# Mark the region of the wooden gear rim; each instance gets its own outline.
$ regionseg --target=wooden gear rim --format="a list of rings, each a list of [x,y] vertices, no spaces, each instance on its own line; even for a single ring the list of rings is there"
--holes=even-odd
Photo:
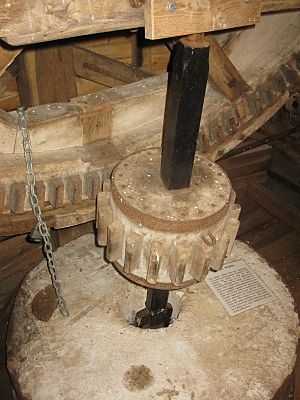
[[[148,215],[134,207],[126,200],[122,197],[117,188],[115,182],[115,177],[114,173],[120,164],[128,160],[128,158],[141,152],[135,152],[117,163],[112,173],[111,184],[111,195],[116,207],[130,220],[140,226],[143,226],[156,231],[172,233],[188,233],[195,232],[210,228],[210,227],[215,225],[226,216],[235,196],[229,179],[228,178],[229,188],[229,192],[230,192],[228,201],[222,209],[206,217],[193,220],[183,221],[172,221]],[[219,167],[226,176],[225,172]],[[151,148],[155,150],[159,148]]]
[[[123,267],[116,261],[114,261],[113,264],[118,272],[124,277],[130,281],[144,287],[163,290],[167,290],[169,291],[181,289],[188,287],[198,282],[197,280],[193,279],[193,278],[187,281],[184,281],[183,284],[176,286],[171,283],[166,283],[158,282],[154,284],[149,283],[146,279],[143,278],[132,273],[128,273],[124,271],[124,267]]]

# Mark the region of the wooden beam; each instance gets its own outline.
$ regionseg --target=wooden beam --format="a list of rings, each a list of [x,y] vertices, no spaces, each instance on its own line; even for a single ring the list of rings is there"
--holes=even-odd
[[[107,32],[126,29],[131,29],[145,26],[144,9],[148,10],[149,0],[146,7],[133,8],[128,0],[111,1],[107,0],[91,0],[87,2],[75,0],[70,8],[69,3],[59,0],[52,4],[46,0],[37,1],[15,0],[10,3],[10,7],[5,6],[6,0],[0,0],[0,37],[5,41],[14,46],[48,41],[103,32]],[[177,21],[173,24],[175,16],[171,15],[171,23],[165,23],[165,15],[170,20],[170,13],[166,11],[167,2],[160,0],[162,11],[160,23],[163,31],[170,30],[177,35],[181,34],[179,30],[183,26],[187,34],[212,30],[221,30],[237,24],[247,25],[255,23],[259,18],[261,10],[257,6],[260,0],[249,2],[242,0],[233,0],[224,2],[223,0],[206,0],[201,3],[201,9],[194,13],[193,7],[200,3],[196,0],[189,2],[182,2],[178,9],[190,7],[183,18],[178,18],[180,28],[176,29]],[[262,12],[299,8],[299,0],[261,0],[262,6]],[[213,3],[212,12],[207,11],[209,3]],[[145,19],[151,18],[149,12],[146,10]],[[207,29],[202,30],[204,23]],[[228,14],[230,18],[224,18]],[[257,9],[257,13],[252,11]]]
[[[300,8],[300,0],[262,0],[261,9],[262,13],[267,12],[279,11],[291,9],[296,9]]]
[[[23,48],[13,48],[6,46],[4,47],[0,42],[0,77],[2,76],[7,69],[21,52]]]
[[[252,199],[258,204],[269,212],[290,226],[298,232],[300,232],[300,210],[296,207],[281,198],[276,194],[270,191],[268,188],[258,184],[250,183],[247,190],[247,195]]]
[[[149,39],[155,39],[192,34],[193,33],[214,31],[256,24],[260,19],[260,0],[245,1],[243,0],[232,0],[228,1],[218,0],[205,0],[200,2],[196,0],[192,0],[188,2],[167,2],[164,0],[147,0],[145,6],[145,36]]]
[[[91,34],[101,32],[107,32],[140,27],[144,25],[143,8],[133,8],[128,0],[120,0],[116,1],[106,0],[90,0],[86,2],[79,0],[72,1],[72,5],[68,2],[61,0],[50,2],[47,0],[36,1],[20,0],[15,0],[9,3],[10,7],[5,6],[7,0],[0,0],[0,37],[8,43],[16,45],[42,42],[65,38]]]
[[[77,94],[73,64],[72,46],[56,44],[43,46],[38,48],[25,50],[19,59],[19,72],[17,81],[21,104],[28,107],[54,102],[61,102],[68,101]]]
[[[69,204],[57,209],[50,209],[43,212],[43,218],[46,222],[48,227],[57,229],[64,228],[92,221],[95,219],[95,200],[84,200],[78,205]],[[21,214],[1,215],[0,224],[0,232],[2,236],[19,235],[17,234],[30,232],[36,225],[36,220],[31,211]]]
[[[232,101],[245,94],[250,88],[239,72],[232,63],[229,58],[224,51],[217,40],[213,35],[206,35],[205,38],[210,46],[209,73],[209,77],[211,82],[216,86],[217,90],[225,96],[228,100]]]
[[[75,72],[77,76],[99,83],[108,87],[113,87],[123,85],[127,83],[135,82],[148,77],[152,75],[139,69],[102,55],[93,52],[79,46],[73,46],[74,64]]]

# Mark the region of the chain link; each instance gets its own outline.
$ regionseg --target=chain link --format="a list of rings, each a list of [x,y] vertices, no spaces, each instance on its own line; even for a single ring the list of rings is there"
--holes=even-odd
[[[54,288],[60,312],[65,317],[69,316],[65,301],[62,294],[60,283],[57,277],[57,273],[55,267],[53,251],[51,240],[50,233],[45,222],[42,218],[41,210],[37,194],[35,175],[33,169],[33,162],[31,142],[29,132],[28,125],[25,114],[25,108],[21,106],[18,110],[18,122],[22,133],[23,139],[24,158],[25,158],[27,173],[26,171],[27,179],[27,184],[29,188],[29,197],[33,213],[38,222],[37,227],[43,239],[43,247],[53,287]]]

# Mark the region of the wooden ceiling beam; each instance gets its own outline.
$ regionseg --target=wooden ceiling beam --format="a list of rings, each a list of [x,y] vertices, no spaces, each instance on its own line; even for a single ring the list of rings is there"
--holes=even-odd
[[[77,46],[73,46],[74,64],[75,72],[77,76],[96,82],[108,87],[114,87],[123,85],[129,83],[136,82],[142,79],[152,76],[152,74],[113,59],[100,54],[95,53],[91,51],[76,45]]]
[[[6,42],[14,46],[48,41],[103,32],[108,32],[126,29],[132,29],[145,26],[144,6],[137,8],[133,8],[128,0],[111,1],[107,0],[91,0],[87,2],[83,2],[79,0],[74,0],[71,7],[70,2],[56,1],[54,6],[47,0],[14,0],[8,8],[6,5],[6,0],[0,0],[0,38]],[[261,12],[279,11],[283,10],[300,8],[300,0],[261,0]],[[217,25],[206,28],[209,31],[226,29],[226,26]],[[253,24],[258,20],[252,16]],[[232,1],[227,3],[232,6]],[[0,64],[0,76],[1,74],[1,62]],[[241,25],[247,24],[242,21]]]

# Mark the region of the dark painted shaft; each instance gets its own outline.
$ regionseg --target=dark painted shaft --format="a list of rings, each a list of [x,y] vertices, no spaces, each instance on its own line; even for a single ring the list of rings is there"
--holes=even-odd
[[[184,188],[189,186],[191,178],[196,147],[207,81],[208,77],[209,63],[209,47],[192,47],[184,42],[178,42],[173,48],[171,58],[166,102],[165,109],[162,145],[161,178],[166,188],[170,190]]]
[[[168,302],[169,291],[156,289],[152,289],[148,288],[147,291],[146,308],[141,310],[137,312],[136,317],[136,325],[141,328],[146,329],[155,329],[169,326],[171,319],[173,308]]]

